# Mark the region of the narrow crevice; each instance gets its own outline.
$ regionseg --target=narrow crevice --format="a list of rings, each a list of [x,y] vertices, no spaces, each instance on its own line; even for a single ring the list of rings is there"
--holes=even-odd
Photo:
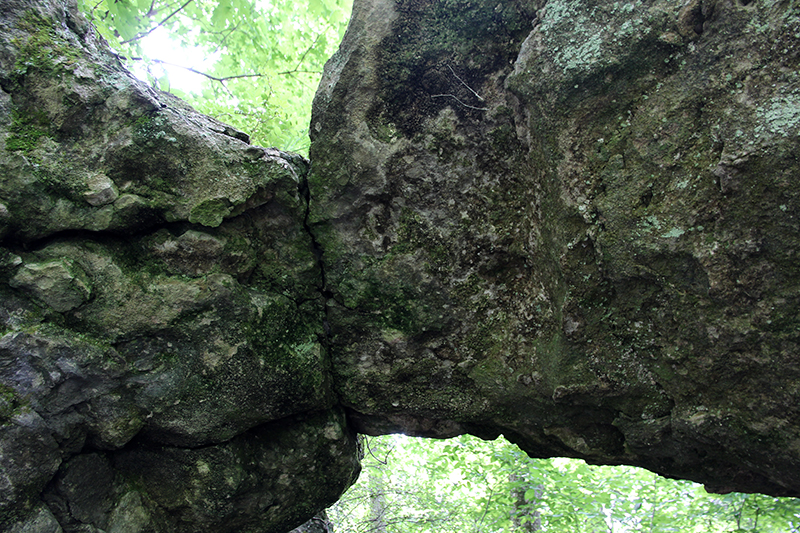
[[[11,235],[0,241],[0,246],[7,249],[16,254],[36,252],[41,250],[55,242],[74,241],[83,239],[98,242],[117,242],[128,243],[136,239],[150,234],[163,228],[167,228],[178,223],[161,222],[141,228],[123,228],[118,231],[114,230],[93,230],[73,228],[58,231],[39,237],[28,239],[21,238]]]
[[[330,324],[328,320],[329,311],[328,300],[333,297],[333,293],[328,289],[326,277],[326,273],[324,261],[324,250],[314,234],[309,222],[311,206],[311,200],[310,187],[308,181],[308,176],[311,171],[310,166],[307,171],[303,174],[298,187],[299,193],[305,202],[305,211],[302,224],[304,230],[307,234],[311,242],[312,252],[315,258],[320,274],[320,284],[316,287],[322,299],[324,317],[323,321],[324,341],[323,346],[330,356],[329,343],[331,332]]]
[[[321,246],[311,228],[309,223],[310,211],[311,207],[310,190],[307,174],[302,176],[299,186],[299,192],[305,203],[305,211],[302,224],[305,232],[308,234],[311,241],[312,250],[320,272],[320,285],[316,288],[323,296],[327,296],[326,283],[326,276],[323,259],[324,251]]]

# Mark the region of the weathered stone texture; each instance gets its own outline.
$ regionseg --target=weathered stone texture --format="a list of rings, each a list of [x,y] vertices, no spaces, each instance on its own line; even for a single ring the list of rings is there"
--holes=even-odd
[[[800,196],[800,8],[794,2],[722,0],[597,2],[588,0],[356,0],[351,25],[318,90],[311,127],[313,167],[300,156],[249,145],[247,135],[199,114],[173,97],[153,90],[130,77],[68,0],[5,0],[0,12],[0,529],[16,532],[285,532],[334,501],[359,472],[356,432],[449,436],[467,432],[490,438],[503,433],[533,456],[571,456],[608,464],[633,464],[706,483],[711,488],[800,496],[799,230]]]
[[[311,224],[324,253],[335,386],[362,431],[380,433],[392,430],[443,436],[465,431],[486,435],[504,433],[534,456],[567,455],[605,463],[628,463],[707,483],[712,490],[750,490],[799,495],[800,457],[798,334],[798,196],[800,112],[800,9],[790,2],[554,1],[502,2],[377,0],[358,2],[341,50],[327,66],[312,121]]]
[[[248,145],[247,135],[199,114],[173,97],[148,88],[125,71],[70,3],[14,0],[0,6],[0,290],[0,446],[2,457],[0,529],[18,531],[194,532],[199,531],[287,531],[337,499],[358,472],[358,446],[331,389],[318,287],[322,279],[310,236],[304,228],[308,202],[302,191],[308,162],[296,155]]]

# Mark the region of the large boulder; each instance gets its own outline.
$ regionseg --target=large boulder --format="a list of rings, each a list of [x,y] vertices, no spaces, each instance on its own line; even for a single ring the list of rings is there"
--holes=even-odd
[[[311,237],[303,226],[308,206],[304,185],[308,162],[299,156],[249,145],[247,135],[198,113],[170,95],[153,91],[127,73],[70,2],[10,0],[0,7],[0,366],[0,529],[18,531],[194,532],[199,531],[287,531],[337,499],[358,473],[358,446],[331,389],[319,291],[322,280]]]
[[[572,456],[598,463],[640,465],[660,473],[705,482],[712,491],[760,491],[776,495],[800,495],[800,313],[800,186],[800,12],[793,3],[763,0],[500,1],[356,0],[348,35],[327,66],[315,103],[311,127],[310,226],[323,253],[334,386],[360,431],[374,434],[396,431],[443,437],[467,431],[488,437],[502,432],[533,456]]]
[[[800,166],[800,13],[789,1],[572,1],[356,0],[351,25],[318,90],[311,128],[313,165],[296,155],[249,145],[248,135],[200,114],[172,96],[152,90],[127,73],[69,0],[5,0],[0,8],[0,527],[11,532],[286,532],[336,500],[360,470],[356,431],[446,437],[467,432],[489,438],[503,433],[533,456],[572,456],[598,463],[641,465],[660,473],[704,482],[712,489],[800,496],[800,365],[798,354]]]

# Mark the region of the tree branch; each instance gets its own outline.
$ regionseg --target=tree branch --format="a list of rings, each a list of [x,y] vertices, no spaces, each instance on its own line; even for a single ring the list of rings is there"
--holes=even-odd
[[[319,71],[301,70],[293,70],[289,71],[286,71],[278,72],[277,75],[283,75],[304,74],[321,74],[321,72]]]
[[[488,111],[488,108],[477,107],[465,103],[453,94],[439,94],[435,95],[432,95],[432,98],[445,97],[450,97],[456,100],[460,104],[466,108],[484,111]],[[474,90],[462,79],[458,76],[450,65],[447,66],[455,78],[475,96],[479,101],[483,102],[484,98],[482,97]]]
[[[286,73],[293,72],[297,72],[303,62],[312,49],[316,46],[317,42],[322,34],[323,33],[318,33],[314,39],[312,43],[305,51],[297,62],[295,69],[293,71],[289,71]]]
[[[152,59],[151,62],[176,67],[205,77],[223,84],[227,81],[235,79],[250,78],[267,77],[267,75],[258,73],[256,74],[244,74],[219,77],[200,71],[196,69],[167,61],[158,59]],[[131,58],[135,60],[141,60],[144,58]]]
[[[141,39],[145,37],[160,27],[166,22],[186,7],[190,3],[195,0],[188,0],[174,11],[158,23],[152,28],[144,33],[140,33],[128,40],[120,42],[122,44],[127,44]]]
[[[450,65],[447,65],[454,77],[460,82],[471,92],[477,97],[479,101],[484,101],[484,98],[479,95],[479,94],[468,85],[458,76]]]
[[[432,95],[431,98],[446,97],[450,97],[456,100],[458,103],[467,108],[484,111],[488,111],[488,108],[481,108],[469,105],[465,103],[458,98],[452,94],[440,94],[436,95]]]

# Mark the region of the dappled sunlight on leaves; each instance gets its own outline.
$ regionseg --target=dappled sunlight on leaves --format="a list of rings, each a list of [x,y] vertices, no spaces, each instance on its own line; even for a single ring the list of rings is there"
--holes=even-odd
[[[501,437],[495,441],[484,441],[469,435],[443,441],[392,435],[367,439],[365,467],[360,479],[329,512],[338,533],[397,532],[506,532],[527,531],[572,532],[766,532],[784,533],[800,531],[800,500],[739,493],[724,495],[708,494],[701,485],[687,481],[666,479],[644,469],[622,466],[591,466],[580,460],[557,458],[547,460],[531,459],[521,450]],[[380,490],[381,507],[374,507],[376,490]],[[381,484],[374,484],[375,472],[381,472]]]
[[[325,62],[338,46],[348,21],[352,0],[310,0],[300,3],[289,0],[95,0],[78,0],[82,9],[129,68],[156,88],[175,93],[199,110],[248,133],[252,143],[307,154],[311,102]]]

